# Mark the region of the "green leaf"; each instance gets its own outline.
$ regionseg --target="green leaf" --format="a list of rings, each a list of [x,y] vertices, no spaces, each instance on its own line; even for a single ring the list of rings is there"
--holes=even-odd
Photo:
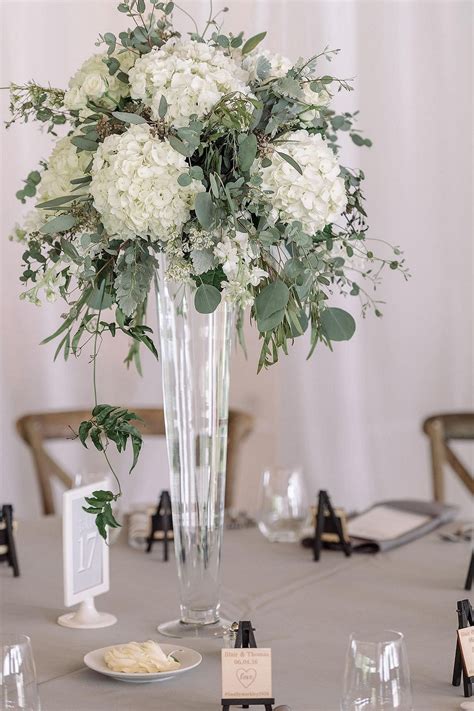
[[[274,329],[282,322],[285,315],[286,309],[281,309],[276,311],[266,318],[261,318],[257,320],[257,326],[260,333],[264,333],[270,331]]]
[[[106,43],[108,46],[108,54],[113,54],[111,53],[115,50],[116,44],[116,38],[114,34],[107,31],[104,35],[104,39]]]
[[[266,32],[262,32],[248,39],[244,44],[241,51],[242,55],[244,55],[250,52],[257,47],[257,46],[265,37],[267,33]]]
[[[321,329],[326,338],[332,341],[342,341],[349,340],[353,335],[355,331],[356,325],[352,315],[342,309],[335,307],[327,307],[321,314]]]
[[[255,159],[257,152],[257,140],[255,134],[248,134],[240,144],[239,147],[238,157],[240,169],[244,172],[249,171]]]
[[[125,123],[136,124],[145,124],[147,123],[146,119],[139,115],[134,113],[114,111],[112,112],[112,116]]]
[[[294,168],[298,173],[302,175],[303,171],[299,164],[289,155],[285,153],[278,151],[277,150],[278,155],[282,158]]]
[[[98,147],[98,143],[84,137],[78,136],[73,137],[69,140],[72,144],[81,149],[87,151],[95,151]]]
[[[98,428],[92,428],[90,432],[90,436],[93,443],[97,450],[102,451],[103,451],[103,446],[100,438],[101,432],[102,431]]]
[[[110,75],[113,75],[119,70],[120,66],[120,62],[114,57],[113,57],[106,61]]]
[[[168,105],[167,101],[164,95],[162,95],[160,99],[158,113],[159,113],[159,117],[163,119],[167,113]]]
[[[28,182],[30,182],[36,185],[40,183],[41,179],[41,174],[37,171],[33,171],[28,174],[27,178]]]
[[[96,525],[98,529],[99,533],[104,540],[107,540],[107,535],[106,524],[105,519],[103,514],[98,514],[96,517]]]
[[[87,447],[86,441],[89,434],[90,430],[93,426],[91,420],[81,422],[78,433],[80,440],[84,447],[88,448]]]
[[[107,525],[113,528],[121,527],[121,525],[115,518],[112,511],[111,505],[110,503],[106,503],[103,510],[103,514]]]
[[[142,445],[142,439],[141,435],[137,431],[137,435],[131,435],[132,444],[133,458],[132,465],[129,471],[131,473],[135,467],[137,463],[141,449]]]
[[[211,228],[214,220],[214,205],[210,194],[206,192],[202,192],[197,194],[195,201],[195,210],[197,218],[203,228],[207,230]]]
[[[59,197],[37,204],[35,207],[39,209],[51,209],[62,205],[74,200],[80,196],[74,195],[70,195],[68,196],[63,196]]]
[[[93,289],[87,300],[87,303],[90,308],[97,310],[104,310],[109,308],[113,305],[114,301],[114,297],[109,293],[105,289],[105,280],[102,280],[100,287]]]
[[[173,148],[175,150],[182,155],[189,157],[194,152],[194,148],[188,148],[179,138],[174,135],[170,135],[168,138],[169,142]]]
[[[187,173],[182,173],[178,178],[177,182],[180,186],[185,187],[191,184],[192,180],[191,176]]]
[[[114,495],[109,491],[99,490],[93,492],[93,496],[100,501],[110,502],[114,499]]]
[[[49,234],[60,233],[68,230],[72,228],[76,223],[76,218],[73,216],[68,214],[64,214],[56,217],[49,221],[44,225],[40,228],[40,232],[44,234]]]
[[[217,288],[209,284],[201,284],[196,290],[194,302],[196,310],[200,313],[207,314],[212,313],[218,306],[221,300],[221,293]]]
[[[259,331],[262,332],[270,330],[280,323],[283,318],[284,314],[289,298],[289,290],[285,283],[280,280],[277,280],[268,284],[257,296],[255,300],[255,310]]]

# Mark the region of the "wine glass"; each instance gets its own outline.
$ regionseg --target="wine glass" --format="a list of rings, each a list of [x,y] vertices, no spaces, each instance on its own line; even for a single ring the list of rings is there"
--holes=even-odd
[[[351,634],[346,660],[343,695],[341,705],[341,711],[386,711],[394,709],[398,711],[413,711],[410,675],[407,654],[403,634],[393,631],[384,631],[378,634]]]
[[[301,532],[308,515],[308,499],[301,469],[297,468],[292,469],[276,468],[263,471],[261,486],[261,501],[258,522],[259,529],[264,536],[272,542],[299,542]]]
[[[40,702],[37,685],[35,665],[32,650],[30,638],[25,635],[13,634],[0,634],[1,647],[0,690],[1,708],[7,711],[40,711]]]

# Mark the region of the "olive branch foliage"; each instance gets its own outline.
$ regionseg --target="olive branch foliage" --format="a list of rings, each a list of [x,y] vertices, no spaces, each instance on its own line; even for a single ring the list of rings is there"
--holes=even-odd
[[[361,299],[363,315],[371,307],[379,317],[382,303],[361,286],[366,279],[377,289],[384,269],[397,270],[409,277],[400,248],[387,245],[389,256],[377,256],[369,246],[363,190],[364,171],[341,167],[349,202],[339,224],[330,224],[312,236],[305,233],[300,222],[275,222],[269,219],[272,197],[262,190],[262,179],[251,168],[258,157],[265,168],[276,153],[300,174],[303,168],[280,147],[286,134],[297,127],[301,115],[308,110],[301,84],[307,82],[314,93],[352,91],[351,81],[315,72],[322,60],[331,61],[338,51],[326,48],[306,61],[300,60],[283,77],[270,78],[271,63],[262,55],[258,61],[252,98],[234,93],[222,97],[205,118],[191,118],[188,126],[177,128],[168,123],[166,97],[161,97],[158,120],[152,118],[149,109],[127,96],[114,107],[88,101],[88,119],[81,119],[78,111],[66,111],[63,106],[64,91],[30,82],[23,86],[11,84],[10,122],[37,120],[53,135],[59,125],[67,123],[75,130],[71,141],[79,152],[91,157],[83,176],[71,181],[71,193],[36,205],[49,216],[45,224],[29,238],[23,257],[22,283],[34,285],[48,265],[59,263],[63,256],[82,268],[79,282],[65,266],[61,294],[70,307],[58,329],[42,343],[59,339],[54,357],[78,356],[87,345],[92,344],[94,404],[90,419],[81,423],[77,436],[84,447],[90,445],[103,454],[117,480],[117,493],[96,490],[84,509],[95,516],[99,532],[106,539],[108,527],[118,526],[111,507],[123,492],[107,452],[113,444],[120,454],[131,444],[133,471],[143,443],[136,412],[97,401],[96,362],[103,336],[122,333],[131,341],[125,364],[133,363],[141,374],[140,344],[158,357],[146,319],[147,296],[151,288],[160,246],[150,240],[120,240],[107,235],[87,190],[94,153],[107,135],[123,133],[131,124],[148,124],[154,135],[167,138],[174,149],[186,158],[188,168],[177,179],[182,187],[200,179],[207,190],[196,195],[193,222],[203,232],[216,233],[230,223],[259,245],[259,265],[269,276],[253,289],[254,301],[249,317],[257,326],[261,341],[258,371],[275,363],[293,340],[308,331],[310,335],[309,358],[320,341],[331,348],[332,342],[352,338],[356,322],[347,311],[327,304],[334,291]],[[127,84],[128,79],[114,53],[127,50],[143,56],[178,34],[172,26],[173,11],[187,12],[176,3],[153,0],[129,0],[118,5],[118,11],[131,20],[132,27],[121,32],[100,34],[97,44],[107,46],[106,64],[110,75]],[[337,113],[325,105],[319,106],[308,132],[322,135],[335,153],[339,154],[341,137],[347,134],[356,146],[372,146],[356,126],[357,113]],[[253,51],[265,37],[265,31],[247,39],[242,34],[224,34],[220,23],[226,7],[214,16],[211,2],[209,16],[202,33],[193,19],[192,40],[206,41],[228,53],[238,52],[243,56]],[[196,276],[195,307],[201,313],[212,313],[221,302],[221,288],[227,277],[205,252],[200,258],[210,263]],[[41,179],[39,171],[31,171],[16,196],[23,202],[35,196]],[[72,241],[78,234],[87,256],[80,256]],[[238,333],[243,347],[243,312],[238,319]],[[364,263],[360,269],[350,263],[357,256]],[[113,317],[101,316],[113,309]]]

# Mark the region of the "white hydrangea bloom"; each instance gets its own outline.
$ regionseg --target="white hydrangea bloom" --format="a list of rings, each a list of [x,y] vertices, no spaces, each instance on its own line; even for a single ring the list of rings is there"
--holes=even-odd
[[[89,188],[94,200],[94,204],[108,233],[124,238],[150,237],[154,240],[167,240],[177,235],[190,216],[190,212],[193,208],[196,194],[205,190],[201,182],[193,180],[189,186],[181,187],[176,180],[188,167],[184,157],[173,149],[168,141],[153,136],[148,125],[131,125],[124,134],[108,136],[99,147],[95,155],[92,168],[92,181]]]
[[[272,191],[270,198],[272,206],[271,214],[274,220],[280,219],[284,222],[298,221],[302,223],[303,230],[311,235],[322,229],[328,224],[336,220],[343,211],[347,202],[344,182],[340,175],[340,167],[334,154],[319,133],[313,136],[303,129],[287,135],[286,140],[278,144],[278,149],[292,157],[302,167],[302,175],[276,152],[272,156],[272,164],[265,168],[260,167],[259,171],[263,181],[261,185],[262,190]]]
[[[262,57],[265,61],[266,66],[271,65],[266,75],[265,81],[272,79],[280,78],[286,76],[287,72],[293,67],[293,62],[288,58],[278,53],[274,53],[268,50],[261,50],[257,49],[249,54],[244,56],[242,63],[243,68],[249,73],[249,81],[253,82],[259,80],[257,73],[257,68]]]
[[[69,88],[64,97],[64,106],[70,110],[78,110],[85,109],[87,102],[91,100],[96,103],[112,106],[116,106],[121,98],[127,96],[129,92],[129,85],[117,79],[117,73],[110,75],[108,67],[103,60],[108,58],[107,52],[103,52],[94,55],[87,59],[69,81]],[[120,52],[115,52],[110,56],[117,59],[120,63],[119,71],[127,73],[133,65],[137,55],[133,52],[128,50]]]
[[[250,95],[248,84],[248,72],[219,49],[206,44],[189,40],[178,40],[174,38],[169,40],[160,48],[154,49],[137,60],[129,75],[131,97],[140,100],[151,109],[152,115],[155,119],[159,118],[159,106],[162,95],[166,100],[169,107],[165,118],[178,127],[187,125],[189,117],[194,114],[202,118],[224,95],[234,92]]]

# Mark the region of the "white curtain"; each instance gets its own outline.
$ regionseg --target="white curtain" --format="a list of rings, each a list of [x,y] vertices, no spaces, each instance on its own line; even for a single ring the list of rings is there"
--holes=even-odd
[[[372,237],[402,246],[413,277],[405,284],[399,274],[388,271],[375,297],[386,302],[383,319],[359,319],[355,338],[347,344],[336,344],[332,354],[321,347],[307,363],[308,340],[298,339],[289,357],[257,378],[258,337],[248,330],[249,360],[237,352],[234,358],[231,404],[256,414],[257,428],[242,451],[240,505],[252,509],[260,470],[267,464],[303,465],[312,496],[320,486],[329,489],[336,503],[351,509],[385,497],[430,496],[428,446],[420,430],[421,418],[435,411],[473,409],[472,90],[472,2],[456,1],[227,0],[226,28],[251,34],[267,29],[266,47],[295,59],[326,47],[343,49],[328,70],[342,77],[355,77],[353,93],[337,96],[337,107],[361,111],[359,125],[375,141],[371,150],[344,146],[344,163],[364,168],[367,176],[367,201]],[[13,196],[25,176],[50,149],[50,138],[29,124],[2,130],[2,238],[1,242],[2,364],[1,376],[2,501],[12,501],[21,516],[39,513],[38,494],[29,455],[14,431],[14,419],[28,411],[91,406],[91,374],[87,354],[76,360],[51,362],[55,345],[39,346],[39,342],[56,328],[63,307],[59,303],[38,308],[19,300],[20,247],[7,241],[11,227],[25,211]],[[96,50],[94,42],[99,32],[120,30],[124,17],[115,11],[116,0],[2,0],[1,85],[30,79],[62,87],[84,58]],[[101,401],[153,406],[162,403],[159,367],[145,354],[143,380],[122,366],[126,342],[105,342],[99,363]],[[126,501],[153,500],[167,479],[165,447],[147,443],[142,463],[126,486]],[[73,473],[104,466],[70,441],[54,449]],[[207,16],[208,0],[182,1],[201,24]],[[467,494],[450,478],[449,497],[467,508]],[[353,298],[344,304],[358,317],[359,303]],[[7,118],[8,97],[2,92],[2,117]],[[187,31],[186,19],[176,12],[180,29]],[[473,464],[467,445],[461,455]]]

